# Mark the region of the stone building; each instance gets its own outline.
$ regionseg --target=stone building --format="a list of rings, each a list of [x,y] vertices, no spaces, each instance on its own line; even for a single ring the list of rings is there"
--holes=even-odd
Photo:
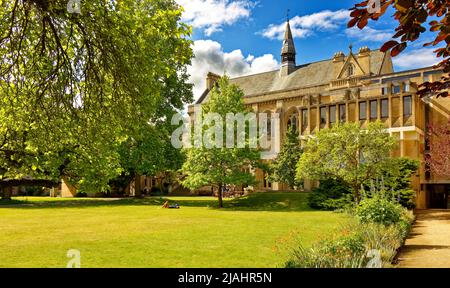
[[[423,162],[426,151],[426,131],[429,123],[443,123],[449,119],[450,98],[436,98],[420,99],[416,94],[418,85],[425,82],[439,80],[443,72],[430,67],[400,72],[395,72],[390,54],[363,47],[354,52],[351,46],[348,53],[338,52],[330,59],[296,66],[296,51],[289,23],[287,21],[285,35],[282,47],[282,64],[280,70],[230,79],[231,83],[238,85],[245,93],[244,102],[257,113],[278,113],[280,117],[280,131],[283,136],[289,125],[295,125],[298,129],[300,138],[306,139],[319,130],[328,128],[335,123],[350,122],[359,122],[363,128],[371,121],[380,120],[385,124],[388,132],[399,141],[398,149],[393,153],[393,157],[407,157],[421,161],[421,167],[417,174],[412,177],[413,188],[417,194],[417,208],[441,208],[447,205],[450,183],[450,176],[438,177],[427,172]],[[259,183],[255,188],[257,191],[278,190],[288,190],[288,186],[281,183],[270,183],[266,181],[263,172],[256,170],[255,175]],[[209,72],[207,79],[207,88],[196,104],[200,105],[207,101],[209,92],[220,76]],[[278,143],[273,154],[268,159],[274,159],[280,148]],[[310,189],[312,184],[307,182],[306,189]]]

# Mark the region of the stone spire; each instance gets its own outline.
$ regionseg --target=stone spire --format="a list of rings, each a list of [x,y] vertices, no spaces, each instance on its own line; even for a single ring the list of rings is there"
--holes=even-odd
[[[282,60],[281,76],[286,76],[290,74],[295,70],[296,64],[296,51],[289,21],[289,18],[286,23],[286,27],[281,54]]]

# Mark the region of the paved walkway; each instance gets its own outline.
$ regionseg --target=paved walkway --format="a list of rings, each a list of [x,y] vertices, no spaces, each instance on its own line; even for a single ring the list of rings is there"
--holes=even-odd
[[[417,212],[417,220],[408,239],[399,256],[399,263],[398,267],[403,268],[450,268],[450,210],[424,210]]]

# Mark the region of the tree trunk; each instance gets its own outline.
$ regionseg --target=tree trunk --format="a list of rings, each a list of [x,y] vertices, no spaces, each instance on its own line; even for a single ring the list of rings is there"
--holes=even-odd
[[[141,186],[141,175],[137,173],[135,175],[135,193],[135,198],[140,198],[142,197]]]
[[[12,192],[12,187],[4,187],[2,190],[3,194],[2,192],[2,200],[11,200]]]
[[[223,208],[223,204],[222,189],[223,185],[221,184],[219,184],[218,194],[219,208]]]
[[[353,191],[355,203],[358,206],[361,201],[361,194],[359,189],[361,188],[358,187],[353,187]]]

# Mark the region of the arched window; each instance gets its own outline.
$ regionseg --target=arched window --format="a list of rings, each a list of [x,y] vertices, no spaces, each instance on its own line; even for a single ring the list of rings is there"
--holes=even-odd
[[[290,129],[292,126],[292,128],[294,131],[298,131],[299,117],[297,112],[296,112],[292,114],[288,117],[287,124],[287,129]]]
[[[272,133],[272,119],[270,114],[267,119],[267,140],[270,141],[271,141]]]
[[[351,64],[349,66],[348,64],[347,71],[347,77],[350,77],[354,75],[354,69],[355,71],[354,66],[355,65]]]

